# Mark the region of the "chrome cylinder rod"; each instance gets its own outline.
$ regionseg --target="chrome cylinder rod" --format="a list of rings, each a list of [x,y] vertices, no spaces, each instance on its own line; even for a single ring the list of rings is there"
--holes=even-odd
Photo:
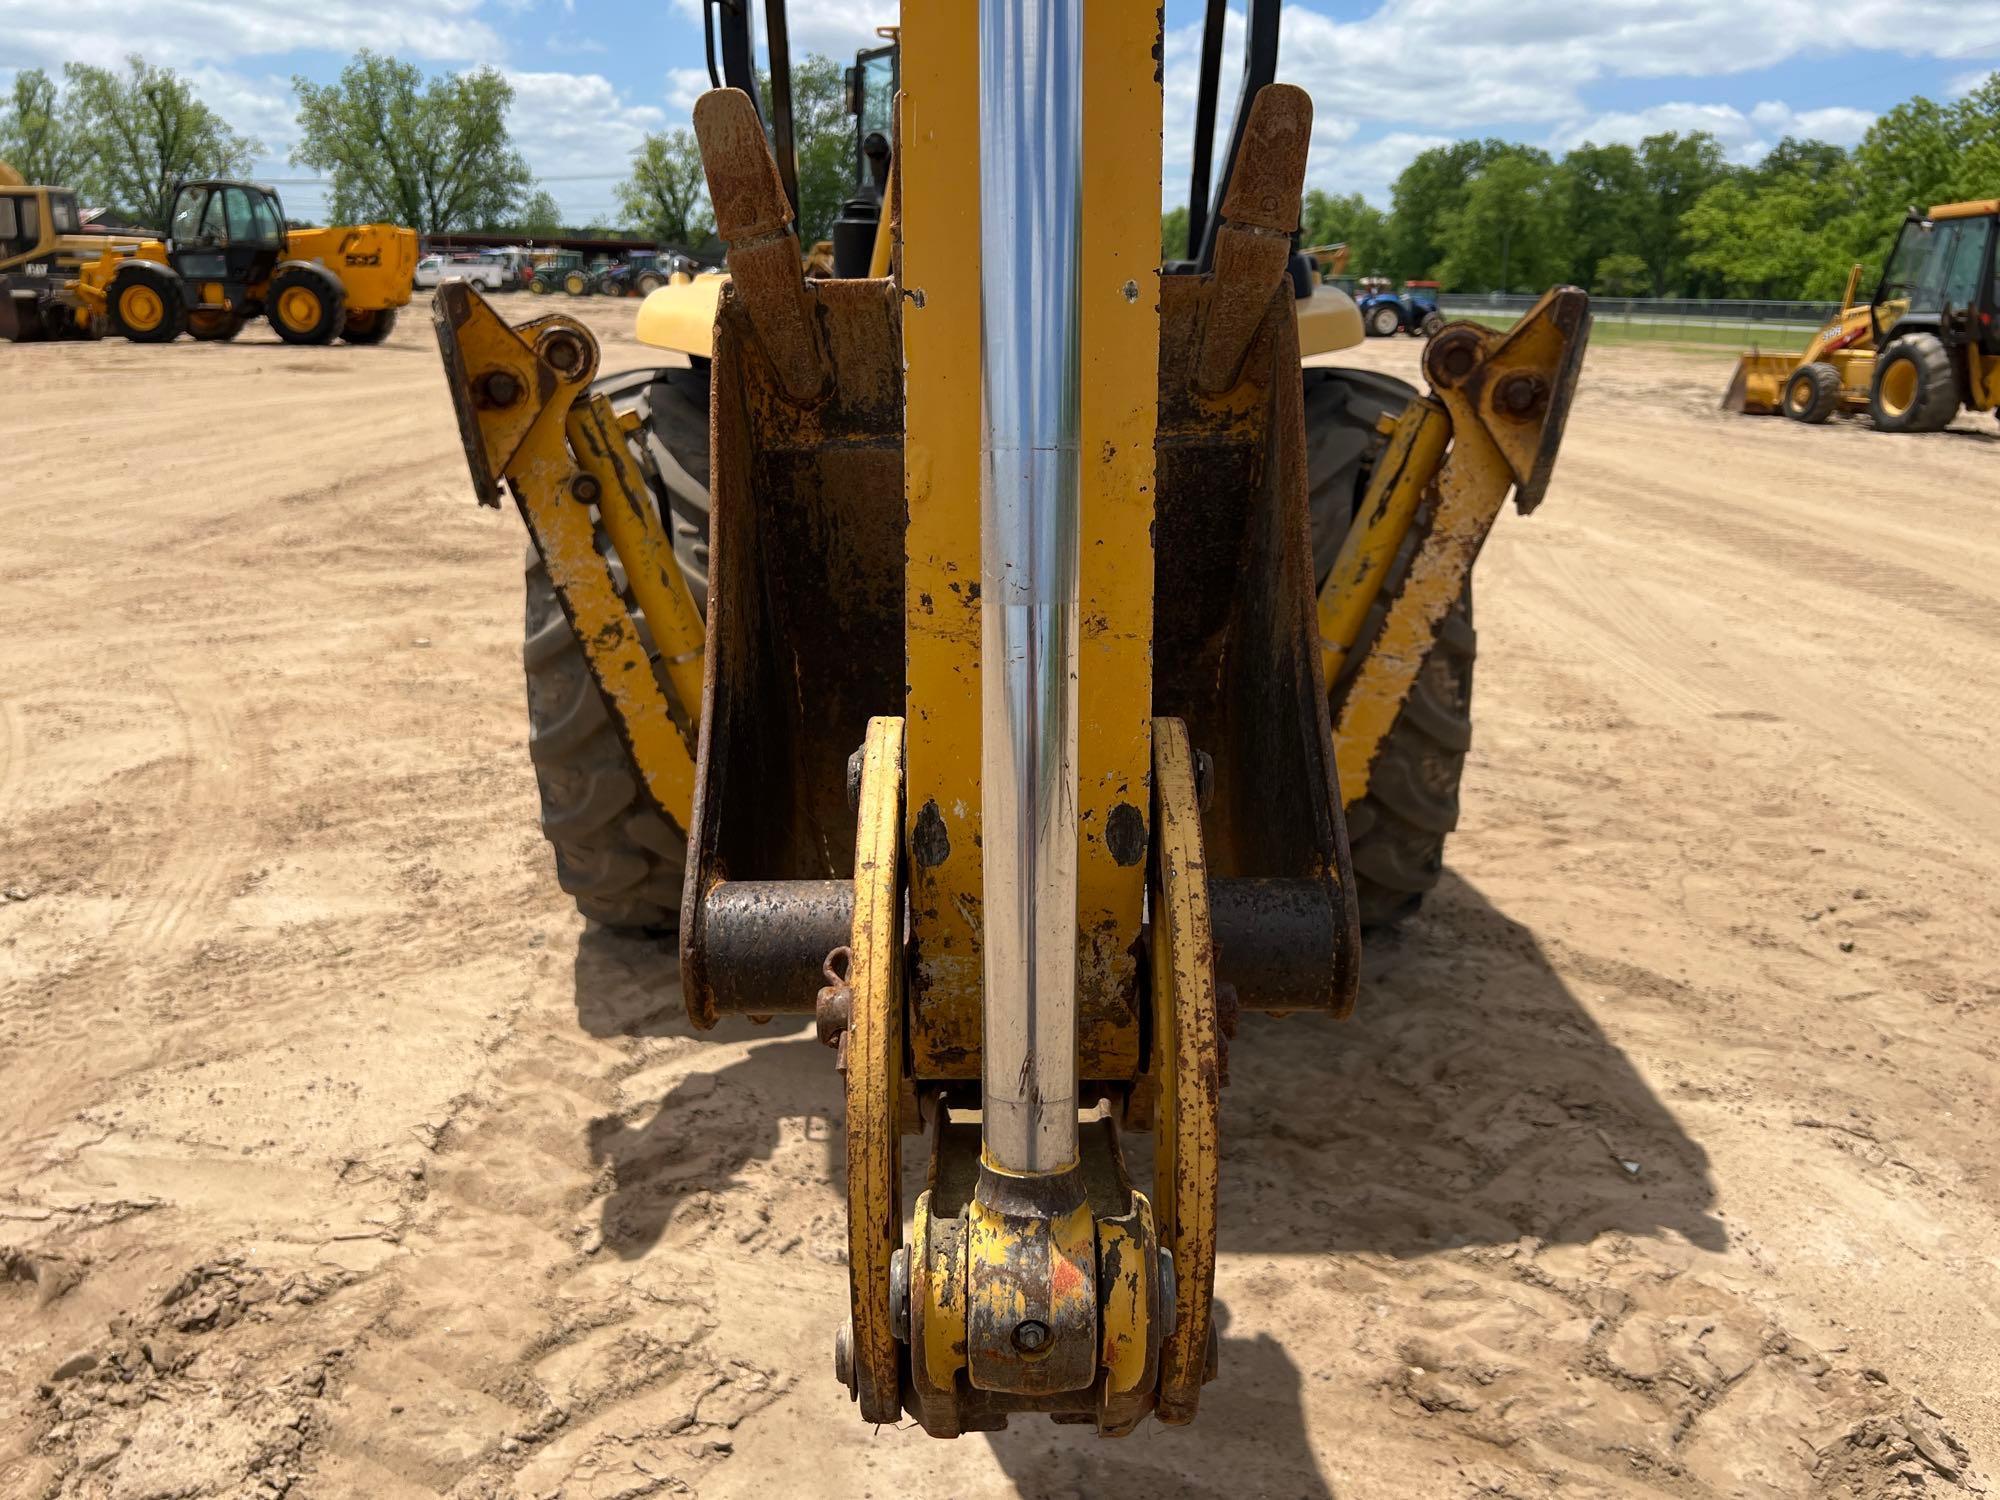
[[[1015,1173],[1063,1171],[1077,1160],[1077,649],[1080,456],[1079,325],[1082,133],[1081,0],[980,0],[982,434],[982,847],[984,898],[983,1145],[991,1165]]]

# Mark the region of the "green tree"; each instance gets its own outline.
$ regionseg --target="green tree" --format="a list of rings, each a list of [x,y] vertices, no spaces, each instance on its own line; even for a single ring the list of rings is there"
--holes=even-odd
[[[1349,250],[1348,269],[1355,275],[1379,274],[1387,266],[1390,249],[1388,217],[1358,194],[1334,196],[1316,189],[1306,193],[1301,216],[1301,241],[1302,245],[1346,244]]]
[[[1690,267],[1713,275],[1728,295],[1825,299],[1842,292],[1850,263],[1842,227],[1858,209],[1846,151],[1828,143],[1787,138],[1754,169],[1725,179],[1705,192],[1685,214],[1682,226]]]
[[[65,67],[66,107],[74,110],[76,161],[73,184],[87,200],[129,211],[153,227],[164,228],[169,219],[175,186],[183,179],[242,175],[262,149],[257,141],[239,135],[195,96],[191,83],[170,69],[155,68],[136,55],[128,58],[124,72],[73,63]]]
[[[1540,289],[1562,278],[1568,268],[1564,191],[1555,168],[1544,153],[1521,150],[1492,157],[1467,185],[1458,211],[1443,230],[1444,259],[1440,277],[1455,289],[1512,291],[1518,287]]]
[[[829,238],[831,225],[842,202],[854,194],[858,178],[853,117],[848,113],[844,66],[835,59],[814,54],[795,62],[791,70],[791,83],[799,195],[797,227],[803,245]],[[759,91],[764,119],[772,119],[769,76],[759,74]]]
[[[1706,132],[1670,133],[1651,135],[1640,142],[1637,152],[1645,190],[1638,214],[1641,237],[1638,251],[1652,272],[1654,295],[1686,294],[1697,290],[1688,281],[1689,244],[1682,220],[1699,198],[1730,175],[1719,141]]]
[[[1188,238],[1190,219],[1188,206],[1179,205],[1163,213],[1161,220],[1162,262],[1184,261],[1189,255]]]
[[[559,204],[547,190],[538,188],[523,198],[513,210],[503,218],[482,227],[489,232],[510,234],[525,238],[546,238],[561,235],[564,228]]]
[[[1600,267],[1610,262],[1624,263],[1639,255],[1644,235],[1642,216],[1645,187],[1638,155],[1629,145],[1585,143],[1564,156],[1560,169],[1566,196],[1571,250],[1568,279],[1593,290],[1600,289],[1596,278]]]
[[[330,210],[336,222],[391,221],[426,232],[440,232],[498,222],[512,214],[531,189],[532,175],[509,135],[506,119],[514,88],[491,68],[424,80],[419,68],[364,49],[349,63],[336,83],[321,86],[296,76],[293,85],[299,99],[300,142],[291,155],[292,162],[330,174]]]
[[[1616,253],[1604,257],[1596,264],[1589,279],[1591,290],[1606,296],[1627,297],[1641,294],[1650,289],[1651,272],[1643,258],[1632,253]]]
[[[1436,274],[1446,254],[1444,234],[1461,210],[1469,183],[1492,157],[1521,149],[1495,139],[1479,141],[1463,140],[1422,152],[1400,174],[1392,190],[1387,275],[1405,278],[1425,278]]]
[[[70,185],[84,161],[82,136],[73,99],[63,99],[54,80],[40,69],[23,69],[15,75],[9,95],[0,100],[0,159],[9,163],[31,184]]]
[[[647,135],[633,154],[632,175],[616,188],[616,197],[625,220],[661,241],[685,247],[700,244],[713,230],[706,202],[705,179],[698,143],[690,130],[677,129]]]

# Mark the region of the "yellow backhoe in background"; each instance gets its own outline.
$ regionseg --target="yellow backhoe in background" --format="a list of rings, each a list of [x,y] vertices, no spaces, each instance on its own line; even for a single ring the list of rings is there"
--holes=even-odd
[[[1725,410],[1755,414],[1779,413],[1806,424],[1821,424],[1837,413],[1868,414],[1878,429],[1893,432],[1933,432],[1948,426],[1961,409],[1986,412],[2000,405],[2000,286],[1996,286],[1996,223],[2000,223],[2000,199],[1934,206],[1925,215],[1912,212],[1902,227],[1872,299],[1856,303],[1862,268],[1854,267],[1839,311],[1798,356],[1751,354],[1742,355],[1722,403]]]
[[[279,196],[268,187],[237,181],[189,181],[176,190],[169,238],[83,233],[73,190],[30,184],[0,163],[0,340],[117,335],[136,342],[170,342],[186,331],[198,340],[232,340],[249,320],[263,315],[285,343],[380,343],[392,332],[398,310],[410,300],[417,257],[415,231],[387,224],[288,230]]]
[[[766,5],[773,119],[760,119],[746,6],[707,7],[717,77],[694,113],[729,278],[654,292],[639,329],[686,359],[603,379],[590,332],[559,311],[512,328],[467,284],[442,286],[433,313],[475,492],[488,505],[509,494],[527,523],[529,736],[559,878],[588,917],[677,936],[689,1019],[813,1014],[844,1075],[850,1300],[834,1334],[834,1370],[870,1423],[912,1417],[938,1437],[997,1427],[1026,1412],[1124,1434],[1147,1417],[1189,1422],[1218,1363],[1212,1309],[1225,1047],[1241,1010],[1344,1017],[1355,1004],[1362,925],[1400,918],[1436,880],[1470,734],[1470,568],[1507,496],[1530,511],[1547,488],[1590,329],[1586,297],[1559,288],[1507,332],[1450,324],[1423,348],[1424,392],[1378,374],[1300,365],[1363,338],[1355,306],[1294,253],[1313,106],[1276,78],[1279,5],[1250,0],[1242,93],[1219,156],[1215,138],[1226,0],[1210,0],[1197,100],[1190,261],[1160,265],[1162,12],[1149,0],[1011,0],[906,6],[885,89],[859,86],[857,190],[831,240],[832,276],[806,276],[797,233],[784,5]],[[930,1148],[922,1189],[906,1202],[903,1142],[921,1134]],[[1134,1183],[1120,1141],[1150,1133],[1152,1177]]]

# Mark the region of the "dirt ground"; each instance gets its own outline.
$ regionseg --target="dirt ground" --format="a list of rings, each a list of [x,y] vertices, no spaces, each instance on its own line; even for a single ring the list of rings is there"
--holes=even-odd
[[[1089,1496],[1875,1496],[1985,1490],[2000,1440],[2000,972],[2000,500],[2000,434],[1989,417],[1922,440],[1722,416],[1723,357],[1618,347],[1592,355],[1555,487],[1533,518],[1505,517],[1479,570],[1479,728],[1449,875],[1424,915],[1370,950],[1364,1004],[1351,1024],[1246,1020],[1226,1093],[1222,1369],[1195,1426],[1109,1442],[1040,1422],[951,1443],[860,1424],[829,1370],[844,1284],[837,1075],[809,1033],[781,1025],[691,1036],[665,954],[585,929],[553,886],[522,741],[520,523],[472,503],[426,318],[411,315],[383,349],[292,350],[253,333],[236,345],[0,347],[0,1496],[193,1497]],[[609,370],[641,362],[628,304],[599,304]],[[1415,343],[1365,348],[1356,361],[1413,374]]]

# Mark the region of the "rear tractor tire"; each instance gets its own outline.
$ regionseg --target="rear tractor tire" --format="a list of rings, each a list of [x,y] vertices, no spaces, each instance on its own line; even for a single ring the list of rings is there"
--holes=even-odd
[[[1367,331],[1371,336],[1382,337],[1391,337],[1402,329],[1402,320],[1400,312],[1395,308],[1384,305],[1374,309],[1368,314]]]
[[[614,929],[644,933],[669,930],[678,925],[686,851],[686,833],[661,814],[644,791],[541,560],[531,544],[527,549],[524,657],[530,725],[529,748],[541,796],[543,830],[554,852],[559,882],[585,917]],[[590,389],[608,397],[620,415],[637,409],[642,424],[628,441],[674,542],[677,557],[699,605],[706,603],[708,479],[707,377],[705,369],[640,370],[601,378]],[[677,715],[685,712],[656,661],[656,678]],[[628,593],[625,598],[650,652],[654,648],[642,614]],[[625,592],[623,567],[611,557],[613,578]],[[600,528],[598,547],[610,557],[610,544]]]
[[[272,278],[266,298],[267,317],[282,341],[296,345],[325,345],[333,342],[345,324],[346,289],[337,277],[323,267],[309,262],[292,262],[280,266]]]
[[[1428,340],[1436,336],[1445,326],[1446,320],[1440,312],[1431,312],[1424,317],[1418,330],[1423,338]]]
[[[107,318],[111,331],[130,341],[141,343],[171,343],[186,329],[188,318],[184,283],[175,271],[156,262],[134,259],[118,268],[107,291]]]
[[[359,345],[377,345],[386,341],[393,332],[397,322],[398,308],[349,310],[346,314],[341,336],[347,343]]]
[[[1842,381],[1838,370],[1830,364],[1816,362],[1801,367],[1788,378],[1781,396],[1781,409],[1787,418],[1810,425],[1824,424],[1837,409],[1842,389]]]
[[[1887,432],[1918,433],[1941,431],[1949,425],[1959,410],[1959,390],[1949,351],[1937,336],[1927,333],[1913,333],[1894,340],[1876,361],[1871,397],[1871,414],[1877,428]]]
[[[573,270],[564,275],[561,284],[566,294],[576,298],[589,294],[593,290],[590,277],[582,271]]]
[[[1413,913],[1442,876],[1445,842],[1459,820],[1458,791],[1471,738],[1471,693],[1476,644],[1469,583],[1442,623],[1437,641],[1372,764],[1367,793],[1345,810],[1363,927],[1387,929]],[[1418,392],[1392,377],[1359,370],[1306,370],[1307,465],[1316,585],[1324,584],[1386,442],[1376,425],[1383,415],[1397,416]],[[1376,605],[1362,625],[1357,646],[1329,696],[1336,722],[1342,702],[1408,573],[1420,536],[1415,531],[1390,565]]]

